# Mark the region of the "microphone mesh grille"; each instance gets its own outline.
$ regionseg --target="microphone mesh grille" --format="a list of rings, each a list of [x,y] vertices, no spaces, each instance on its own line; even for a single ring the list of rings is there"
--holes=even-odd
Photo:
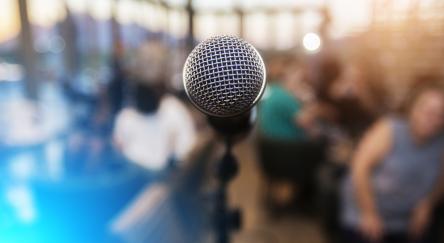
[[[231,36],[218,36],[209,39],[199,44],[190,54],[185,63],[183,76],[185,89],[189,97],[196,107],[206,114],[221,117],[227,117],[234,116],[247,111],[259,100],[265,86],[265,71],[264,64],[259,54],[253,46],[241,39]]]

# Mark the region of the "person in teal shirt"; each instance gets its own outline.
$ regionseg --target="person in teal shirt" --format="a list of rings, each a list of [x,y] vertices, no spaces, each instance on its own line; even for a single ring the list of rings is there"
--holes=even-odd
[[[259,132],[262,137],[282,141],[298,141],[307,139],[307,135],[302,127],[298,126],[297,121],[297,116],[302,109],[302,103],[287,89],[280,84],[282,82],[275,82],[268,86],[258,107],[258,118]]]
[[[314,196],[314,178],[317,167],[322,159],[322,149],[313,135],[316,122],[307,115],[307,106],[309,101],[306,96],[310,93],[302,81],[301,70],[291,69],[283,76],[283,80],[272,82],[267,88],[261,101],[258,105],[258,136],[256,141],[259,163],[268,183],[265,193],[266,204],[273,210],[286,207],[290,205],[311,205],[311,200]]]

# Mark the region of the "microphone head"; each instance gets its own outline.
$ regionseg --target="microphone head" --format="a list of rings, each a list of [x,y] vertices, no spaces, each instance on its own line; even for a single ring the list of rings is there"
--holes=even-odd
[[[218,117],[231,117],[239,115],[248,111],[255,105],[262,95],[266,84],[265,65],[260,55],[252,45],[239,38],[231,36],[217,36],[208,39],[197,45],[188,57],[185,63],[183,71],[183,79],[185,90],[192,103],[200,110],[207,115]]]

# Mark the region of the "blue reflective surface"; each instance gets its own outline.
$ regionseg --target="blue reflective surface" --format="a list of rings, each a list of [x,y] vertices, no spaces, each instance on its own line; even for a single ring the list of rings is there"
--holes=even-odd
[[[106,237],[108,223],[137,193],[141,188],[149,182],[149,175],[143,170],[134,166],[110,151],[99,159],[105,163],[101,167],[91,171],[68,170],[66,156],[67,152],[63,138],[58,140],[34,146],[29,146],[22,148],[8,149],[2,148],[1,159],[2,163],[1,173],[0,224],[0,242],[103,242],[97,238]],[[80,164],[84,162],[71,160],[70,162]]]
[[[38,130],[50,131],[39,139],[24,143],[9,144],[7,139],[0,139],[0,199],[0,242],[112,242],[113,238],[109,235],[108,224],[137,194],[152,178],[148,172],[128,162],[113,149],[110,138],[111,126],[109,121],[103,124],[91,125],[91,120],[81,118],[89,117],[94,109],[88,109],[82,116],[74,111],[70,114],[75,118],[59,117],[67,111],[62,104],[67,102],[58,96],[56,90],[50,91],[36,106],[45,108],[39,109],[37,122],[46,119],[49,123],[42,122]],[[22,99],[15,90],[20,89],[20,85],[2,86],[0,98],[3,105],[12,103]],[[22,121],[11,121],[11,116],[3,112],[0,116],[9,123]],[[78,102],[69,106],[89,106]]]

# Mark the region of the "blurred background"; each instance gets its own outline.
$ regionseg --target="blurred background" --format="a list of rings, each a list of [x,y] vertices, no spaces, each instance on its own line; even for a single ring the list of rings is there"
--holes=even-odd
[[[242,228],[233,234],[233,242],[294,242],[307,243],[340,242],[340,184],[347,172],[355,149],[365,131],[379,118],[388,114],[400,114],[410,91],[424,80],[435,79],[442,80],[444,55],[444,2],[437,0],[237,0],[213,1],[201,0],[0,0],[0,242],[214,242],[212,191],[214,185],[213,166],[223,153],[223,147],[203,116],[189,103],[182,86],[182,66],[194,46],[208,37],[225,34],[241,37],[256,47],[266,62],[268,87],[258,107],[257,125],[249,137],[236,145],[235,151],[240,163],[240,172],[229,188],[230,205],[243,210]],[[443,232],[442,213],[433,225],[436,239]]]

